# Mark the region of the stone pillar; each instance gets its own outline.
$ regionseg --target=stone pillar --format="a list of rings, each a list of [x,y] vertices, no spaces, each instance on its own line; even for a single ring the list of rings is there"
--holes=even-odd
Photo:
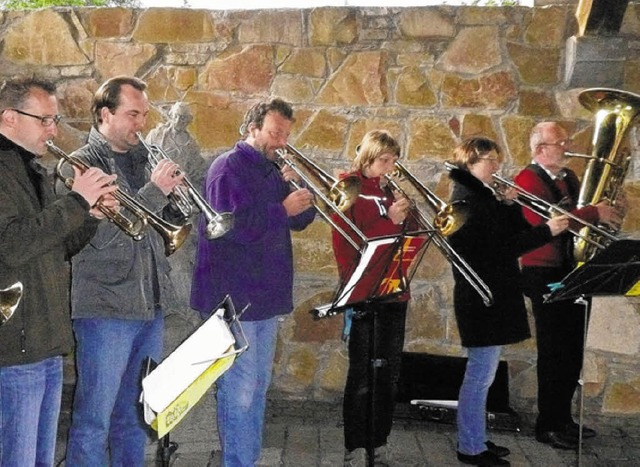
[[[566,66],[564,83],[570,87],[622,87],[624,76],[624,65],[627,49],[627,40],[620,37],[588,36],[571,36],[566,43]]]

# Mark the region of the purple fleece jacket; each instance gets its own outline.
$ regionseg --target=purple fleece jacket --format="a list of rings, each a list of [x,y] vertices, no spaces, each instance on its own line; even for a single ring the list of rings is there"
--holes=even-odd
[[[277,166],[244,141],[239,141],[233,149],[215,158],[206,176],[204,196],[216,212],[231,212],[234,216],[234,227],[219,239],[207,240],[201,222],[191,292],[191,306],[204,317],[208,316],[226,295],[230,295],[235,307],[239,311],[249,304],[251,305],[241,318],[247,321],[261,320],[292,312],[293,264],[290,230],[302,230],[313,221],[315,214],[314,207],[294,217],[288,217],[281,202],[290,194],[290,185],[283,180]]]

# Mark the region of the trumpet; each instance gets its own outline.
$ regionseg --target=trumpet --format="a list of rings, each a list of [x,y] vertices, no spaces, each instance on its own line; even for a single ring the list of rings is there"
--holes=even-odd
[[[0,326],[4,325],[13,315],[18,306],[23,294],[23,284],[19,281],[9,287],[0,290]]]
[[[453,203],[448,205],[441,200],[414,176],[401,163],[396,162],[396,171],[391,175],[385,175],[390,188],[409,200],[412,214],[418,223],[431,232],[431,240],[451,265],[456,268],[478,294],[486,307],[493,305],[493,296],[491,290],[473,269],[455,250],[446,239],[446,235],[450,235],[461,227],[468,216],[468,210],[463,203]],[[419,209],[416,204],[393,177],[402,174],[419,192],[430,206],[436,210],[436,216],[433,222],[424,212]]]
[[[202,213],[206,220],[205,234],[206,238],[210,240],[218,238],[228,232],[233,226],[233,214],[228,212],[222,213],[216,212],[196,189],[190,180],[185,175],[183,179],[183,185],[177,186],[169,195],[171,200],[186,219],[193,214],[194,206]],[[145,140],[140,132],[135,133],[142,144],[148,152],[148,156],[152,171],[162,159],[172,161],[163,149],[158,145],[150,144]],[[180,170],[175,175],[183,174]]]
[[[133,220],[124,215],[118,210],[107,207],[98,202],[95,207],[118,227],[135,240],[141,240],[144,236],[147,225],[151,226],[162,237],[165,247],[165,254],[168,256],[175,252],[185,241],[191,229],[191,225],[177,226],[165,221],[121,189],[117,189],[112,194],[117,201],[132,214]],[[56,174],[69,190],[73,185],[73,179],[62,175],[62,166],[67,163],[83,172],[91,168],[88,164],[79,158],[67,154],[49,139],[46,143],[50,151],[59,159],[56,169]]]
[[[543,218],[548,219],[556,215],[564,215],[581,225],[583,229],[585,226],[610,241],[618,240],[615,236],[603,229],[584,220],[558,205],[549,202],[525,190],[498,173],[491,174],[495,181],[493,186],[498,192],[502,189],[507,188],[513,188],[518,192],[517,196],[513,201],[521,206],[529,209]],[[577,238],[599,249],[603,249],[607,246],[599,242],[593,237],[589,237],[574,229],[569,228],[568,231]]]

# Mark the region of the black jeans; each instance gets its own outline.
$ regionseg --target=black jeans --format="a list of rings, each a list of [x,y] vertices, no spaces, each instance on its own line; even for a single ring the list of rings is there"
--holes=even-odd
[[[525,267],[523,273],[526,295],[530,297],[536,326],[538,391],[538,409],[539,413],[536,424],[536,434],[548,431],[562,431],[573,419],[571,414],[572,400],[577,387],[583,361],[585,322],[585,308],[581,305],[577,305],[571,300],[545,304],[542,296],[550,291],[546,284],[560,281],[569,271],[559,268]]]
[[[405,321],[407,306],[407,302],[391,302],[371,304],[357,308],[353,319],[348,346],[349,354],[349,367],[344,396],[343,412],[345,448],[350,451],[359,448],[366,448],[369,430],[369,417],[371,381],[372,372],[371,339],[373,328],[373,314],[376,313],[375,359],[383,361],[383,365],[377,368],[377,377],[375,383],[375,399],[374,403],[375,419],[374,448],[384,445],[391,430],[396,391],[400,374],[401,356],[404,344]]]

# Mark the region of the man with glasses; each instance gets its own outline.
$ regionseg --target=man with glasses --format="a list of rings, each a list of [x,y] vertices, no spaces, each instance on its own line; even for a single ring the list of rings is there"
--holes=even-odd
[[[549,293],[548,284],[559,282],[575,267],[572,250],[573,236],[566,232],[544,246],[521,256],[521,262],[526,294],[531,300],[536,327],[538,390],[538,414],[535,430],[536,440],[560,449],[574,449],[578,447],[579,429],[572,417],[571,410],[572,400],[577,387],[583,360],[585,315],[584,308],[570,300],[544,304],[544,295]],[[621,223],[621,215],[606,202],[576,209],[580,185],[579,179],[573,171],[565,167],[565,154],[571,143],[565,129],[556,122],[542,122],[535,126],[530,136],[530,146],[533,161],[515,177],[515,182],[525,190],[553,204],[559,205],[589,223],[599,222],[612,224]],[[525,218],[534,226],[547,221],[529,209],[524,209]],[[597,435],[594,430],[583,426],[583,439]]]
[[[222,452],[222,465],[228,467],[252,467],[258,462],[261,446],[266,394],[270,382],[279,318],[292,312],[293,259],[290,230],[302,230],[313,221],[316,212],[312,207],[313,195],[306,189],[292,190],[288,182],[296,178],[289,166],[280,170],[276,164],[277,151],[286,147],[293,122],[292,106],[280,99],[276,98],[255,104],[247,113],[241,129],[243,137],[232,149],[216,158],[208,171],[204,190],[205,198],[216,211],[234,213],[234,227],[222,237],[208,241],[201,224],[191,295],[191,305],[205,319],[228,293],[239,310],[249,306],[240,319],[250,347],[217,382],[217,419]]]
[[[47,171],[36,161],[47,152],[46,142],[56,137],[60,117],[53,83],[30,78],[7,81],[0,88],[0,252],[0,289],[21,280],[24,287],[22,300],[14,315],[0,327],[0,464],[5,465],[53,465],[62,387],[62,356],[70,352],[73,344],[68,306],[68,270],[67,259],[84,246],[95,232],[102,214],[94,207],[117,188],[111,183],[116,179],[97,169],[90,169],[81,174],[76,169],[72,190],[56,200]]]

